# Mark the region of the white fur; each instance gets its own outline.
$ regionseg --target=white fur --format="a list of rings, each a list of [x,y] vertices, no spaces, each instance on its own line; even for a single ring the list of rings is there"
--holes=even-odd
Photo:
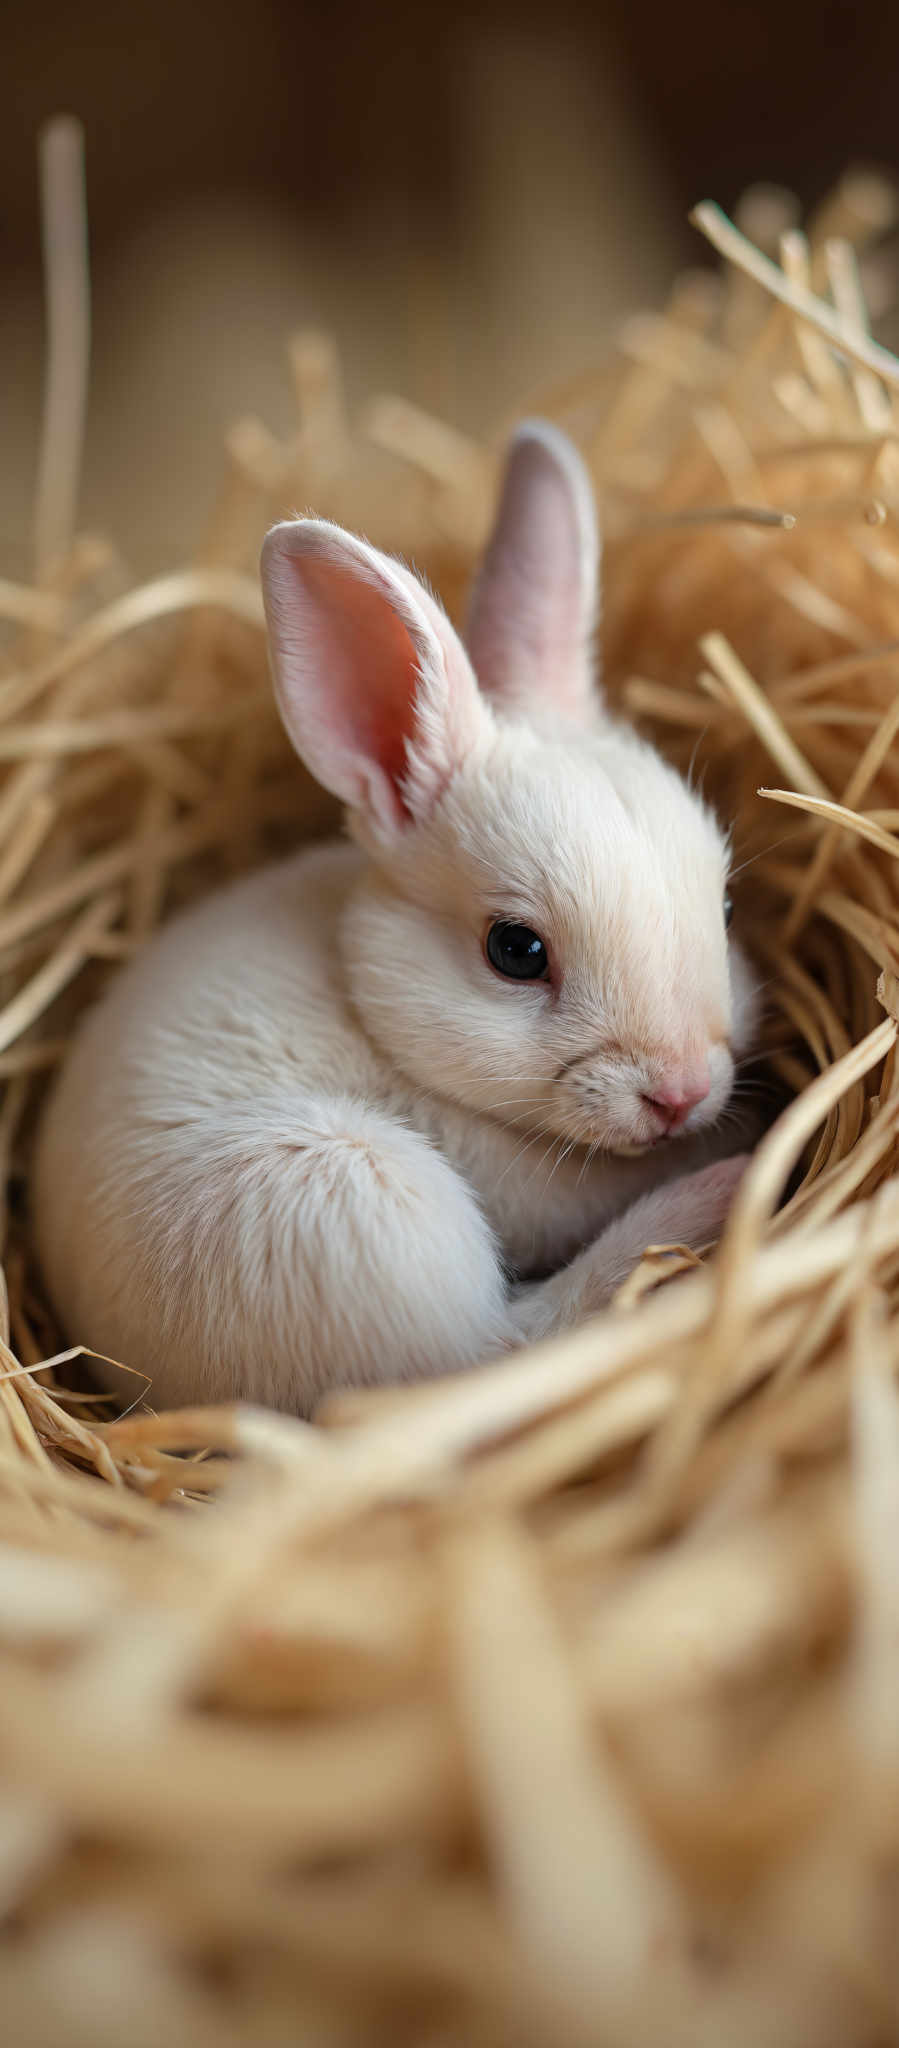
[[[611,720],[585,678],[596,607],[596,552],[590,489],[573,449],[549,428],[530,426],[518,435],[470,626],[492,694],[488,702],[445,615],[409,571],[323,521],[290,521],[268,535],[262,562],[277,694],[286,724],[312,770],[349,804],[353,844],[330,843],[240,883],[175,919],[123,974],[84,1025],[49,1103],[36,1154],[35,1223],[48,1285],[70,1336],[151,1375],[157,1404],[239,1395],[307,1413],[328,1387],[452,1370],[568,1324],[603,1304],[651,1240],[714,1241],[742,1168],[720,1123],[754,1019],[747,968],[723,929],[727,844],[710,811],[651,748]],[[500,978],[486,962],[483,938],[496,917],[528,923],[547,943],[553,978],[525,985]],[[710,1085],[679,1135],[665,1138],[646,1097],[701,1071]]]

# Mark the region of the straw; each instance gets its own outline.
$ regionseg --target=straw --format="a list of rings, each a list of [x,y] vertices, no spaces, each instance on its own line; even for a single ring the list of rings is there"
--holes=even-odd
[[[308,330],[288,344],[298,419],[282,441],[249,410],[227,437],[219,501],[193,558],[143,586],[115,585],[76,529],[88,302],[79,136],[65,126],[43,152],[50,343],[34,582],[0,581],[6,660],[0,691],[0,1980],[8,2038],[69,2048],[256,2048],[260,2042],[524,2048],[786,2043],[861,2048],[894,2038],[895,1930],[888,1876],[899,1855],[896,1536],[899,1525],[899,912],[899,524],[893,407],[899,367],[869,335],[857,253],[895,220],[895,197],[874,174],[850,176],[804,235],[790,194],[756,190],[732,225],[706,205],[696,219],[729,265],[723,277],[679,281],[668,305],[626,323],[615,370],[600,362],[545,398],[553,417],[575,406],[606,515],[605,686],[733,824],[735,917],[763,984],[765,1066],[744,1071],[792,1096],[760,1142],[715,1256],[651,1247],[608,1310],[580,1328],[449,1381],[335,1392],[313,1423],[228,1403],[155,1414],[152,1385],[121,1359],[99,1398],[80,1332],[57,1329],[31,1248],[28,1189],[36,1116],[84,1009],[172,911],[242,867],[335,828],[335,810],[294,761],[271,709],[256,556],[266,522],[307,505],[413,557],[458,620],[495,497],[499,437],[476,439],[391,393],[349,407],[334,342]]]
[[[73,541],[84,439],[89,375],[90,317],[83,131],[78,121],[62,116],[46,124],[39,143],[47,323],[46,374],[42,431],[35,504],[35,580],[43,584],[61,564]]]

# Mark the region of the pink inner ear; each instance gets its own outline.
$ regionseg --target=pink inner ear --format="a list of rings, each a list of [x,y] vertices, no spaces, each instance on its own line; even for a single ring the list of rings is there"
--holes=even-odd
[[[444,613],[410,572],[358,539],[323,521],[285,522],[271,530],[262,549],[262,577],[276,694],[287,731],[308,767],[342,801],[367,813],[376,829],[391,836],[411,817],[424,817],[475,738],[484,718],[470,664]]]
[[[318,618],[314,656],[320,676],[319,705],[310,706],[318,731],[319,754],[327,754],[335,779],[340,773],[340,760],[379,768],[402,802],[398,788],[407,764],[407,746],[412,737],[417,673],[415,654],[407,629],[379,592],[353,572],[306,557],[302,577]]]

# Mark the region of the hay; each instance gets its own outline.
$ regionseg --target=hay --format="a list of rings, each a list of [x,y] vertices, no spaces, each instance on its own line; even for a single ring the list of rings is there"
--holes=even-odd
[[[35,1105],[80,1007],[175,903],[334,818],[289,754],[270,708],[255,555],[267,521],[306,503],[414,556],[456,612],[490,513],[501,436],[485,448],[393,400],[350,423],[328,341],[304,335],[292,347],[300,427],[284,447],[254,420],[234,430],[214,526],[191,566],[134,590],[112,546],[71,534],[78,391],[44,449],[35,587],[0,583],[0,1145],[6,1290],[0,1357],[0,1987],[9,2042],[84,2048],[379,2044],[861,2044],[898,2038],[895,1875],[899,1843],[899,1256],[896,855],[899,850],[899,367],[867,337],[857,255],[894,212],[885,187],[848,178],[807,243],[786,216],[778,265],[705,206],[696,217],[733,268],[682,281],[665,313],[626,326],[617,362],[540,401],[580,439],[602,489],[609,536],[604,634],[609,685],[737,819],[737,910],[768,976],[768,1051],[793,1101],[760,1147],[714,1264],[652,1253],[611,1311],[580,1331],[450,1384],[335,1399],[318,1428],[245,1408],[154,1416],[123,1371],[124,1417],[62,1383],[66,1369],[29,1256],[25,1191]]]

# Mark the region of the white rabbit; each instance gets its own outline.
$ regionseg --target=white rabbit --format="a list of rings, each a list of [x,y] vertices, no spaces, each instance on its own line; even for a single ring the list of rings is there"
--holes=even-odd
[[[39,1138],[34,1197],[38,1246],[51,1295],[69,1335],[150,1375],[156,1404],[240,1396],[308,1414],[326,1389],[455,1370],[572,1323],[605,1302],[653,1239],[708,1245],[717,1236],[744,1163],[719,1125],[755,1021],[749,969],[726,935],[727,841],[708,808],[656,752],[606,713],[592,678],[598,548],[591,489],[578,455],[558,431],[533,422],[512,443],[496,525],[472,604],[467,653],[437,603],[409,570],[334,525],[309,518],[276,525],[264,543],[262,569],[277,697],[288,733],[313,773],[348,806],[351,841],[325,844],[242,881],[174,920],[117,979],[83,1026],[50,1100]]]

